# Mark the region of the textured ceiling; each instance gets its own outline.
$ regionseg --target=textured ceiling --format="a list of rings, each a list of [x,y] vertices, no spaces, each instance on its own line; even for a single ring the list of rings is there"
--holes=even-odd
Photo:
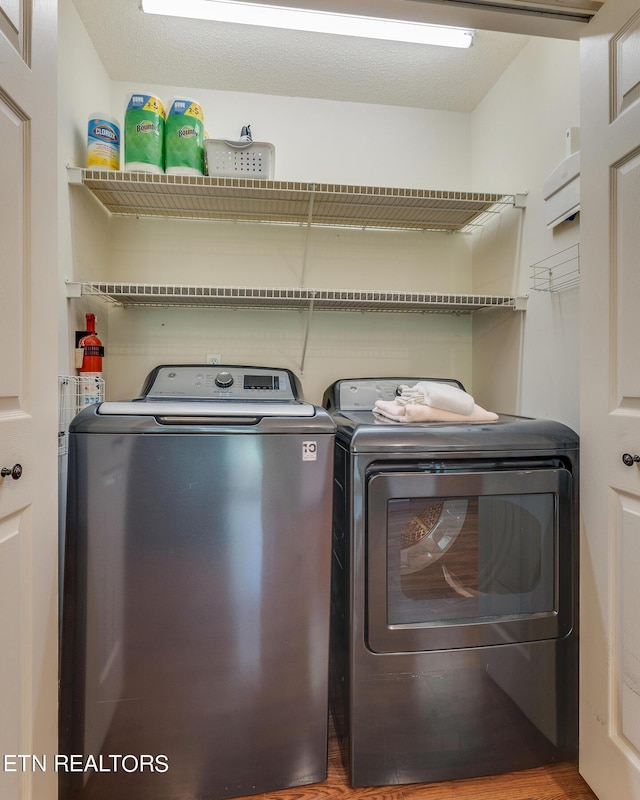
[[[316,98],[463,112],[471,112],[529,40],[527,36],[500,32],[478,31],[469,50],[368,40],[328,34],[314,34],[144,14],[139,7],[139,0],[74,0],[75,5],[103,64],[112,80],[206,89]]]

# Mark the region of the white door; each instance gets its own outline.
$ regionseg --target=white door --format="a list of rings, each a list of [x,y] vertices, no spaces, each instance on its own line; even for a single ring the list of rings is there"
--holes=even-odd
[[[581,399],[581,507],[582,527],[581,580],[581,723],[580,770],[601,800],[638,800],[640,796],[640,464],[632,459],[640,454],[640,5],[637,0],[607,0],[581,39],[582,116],[581,121],[581,316],[582,320]]]
[[[56,222],[56,65],[57,5],[55,0],[0,0],[0,466],[7,474],[0,479],[0,795],[3,800],[51,800],[56,797],[56,777],[52,764],[57,744],[57,532],[56,493],[57,447]],[[16,464],[23,468],[18,480],[10,474]]]

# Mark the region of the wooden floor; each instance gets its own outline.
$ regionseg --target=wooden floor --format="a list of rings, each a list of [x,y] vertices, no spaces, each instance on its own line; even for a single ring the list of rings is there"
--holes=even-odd
[[[576,764],[566,763],[502,775],[447,782],[387,787],[351,788],[341,758],[337,741],[332,733],[329,746],[328,780],[322,783],[253,796],[265,800],[338,800],[342,798],[366,798],[370,800],[451,800],[597,800],[596,796],[581,777]]]

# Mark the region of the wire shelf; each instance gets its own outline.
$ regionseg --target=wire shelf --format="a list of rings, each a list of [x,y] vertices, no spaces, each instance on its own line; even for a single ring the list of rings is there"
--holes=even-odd
[[[361,228],[457,232],[470,232],[505,207],[516,205],[516,195],[296,182],[202,176],[185,176],[84,169],[69,167],[69,183],[85,185],[113,215],[200,219]]]
[[[580,282],[580,259],[579,244],[576,244],[536,263],[531,266],[532,278],[532,289],[537,291],[556,292],[576,287]]]
[[[87,406],[104,400],[104,378],[97,376],[81,376],[59,375],[58,380],[58,401],[59,414],[58,437],[58,455],[65,455],[68,451],[68,438],[69,424],[76,415]]]
[[[383,311],[390,312],[469,313],[486,308],[502,307],[521,309],[518,297],[488,295],[400,292],[393,292],[362,290],[335,290],[304,288],[244,287],[225,287],[209,286],[96,282],[97,283],[68,284],[69,296],[97,296],[118,306],[167,307],[225,307],[235,309],[254,309],[334,311]]]

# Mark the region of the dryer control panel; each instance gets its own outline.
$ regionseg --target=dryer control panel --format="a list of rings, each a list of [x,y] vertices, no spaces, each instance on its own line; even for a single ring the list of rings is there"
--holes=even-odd
[[[161,399],[228,400],[272,400],[280,402],[295,401],[302,399],[299,383],[295,375],[288,370],[257,367],[214,365],[166,365],[155,368],[147,378],[140,399],[153,400]]]
[[[454,379],[442,378],[391,377],[379,378],[342,379],[336,382],[326,390],[323,401],[323,406],[330,410],[337,409],[343,411],[358,411],[371,410],[377,400],[392,400],[396,397],[399,385],[413,385],[420,381],[434,381],[451,384],[462,389],[464,388],[460,382]]]

